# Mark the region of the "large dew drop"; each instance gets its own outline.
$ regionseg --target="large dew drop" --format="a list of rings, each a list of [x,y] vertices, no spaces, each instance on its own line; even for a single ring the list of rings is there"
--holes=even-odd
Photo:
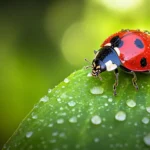
[[[96,86],[92,88],[91,87],[90,92],[93,94],[101,94],[105,91],[104,90],[103,88],[99,86]]]
[[[31,131],[26,133],[26,138],[30,138],[33,134],[33,132]]]
[[[129,107],[135,107],[136,106],[136,102],[135,101],[130,99],[131,100],[127,100],[126,103]]]
[[[120,111],[115,115],[115,119],[119,121],[124,121],[126,118],[126,113],[122,111]]]
[[[150,132],[149,134],[145,136],[143,140],[144,140],[144,143],[148,146],[150,146]]]
[[[91,118],[91,122],[96,125],[100,124],[101,122],[101,118],[97,115],[96,115]]]

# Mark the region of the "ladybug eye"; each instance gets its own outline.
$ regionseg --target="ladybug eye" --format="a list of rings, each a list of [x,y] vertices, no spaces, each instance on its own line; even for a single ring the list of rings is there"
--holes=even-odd
[[[144,46],[144,45],[140,39],[136,39],[134,42],[134,43],[138,48],[142,49]]]

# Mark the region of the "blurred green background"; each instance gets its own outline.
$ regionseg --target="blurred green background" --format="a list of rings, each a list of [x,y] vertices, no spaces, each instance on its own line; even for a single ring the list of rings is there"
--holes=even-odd
[[[88,64],[84,60],[85,57],[91,61],[94,56],[93,50],[98,49],[101,42],[111,34],[123,28],[138,29],[150,29],[150,0],[70,0],[53,0],[37,1],[33,0],[27,1],[15,1],[1,1],[0,4],[0,150],[3,145],[13,133],[21,121],[39,100],[42,96],[46,94],[48,90],[52,88],[56,85],[72,72]]]

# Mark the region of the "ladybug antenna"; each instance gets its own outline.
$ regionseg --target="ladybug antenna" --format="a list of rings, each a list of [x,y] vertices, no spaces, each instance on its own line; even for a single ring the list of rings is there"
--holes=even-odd
[[[89,63],[90,65],[91,63],[91,62],[85,58],[85,61]]]
[[[85,69],[92,68],[94,67],[92,66],[90,61],[85,58],[85,61],[89,63],[90,65],[89,66],[85,66]]]

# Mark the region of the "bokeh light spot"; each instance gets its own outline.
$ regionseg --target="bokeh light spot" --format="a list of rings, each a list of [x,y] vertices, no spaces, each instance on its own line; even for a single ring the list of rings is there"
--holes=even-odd
[[[92,42],[89,40],[92,38],[90,38],[88,33],[84,27],[84,24],[82,23],[75,23],[69,27],[66,31],[62,39],[61,46],[62,52],[67,61],[71,64],[77,66],[83,64],[84,60],[85,56],[86,58],[86,53],[89,49],[92,49],[92,47],[90,48],[91,44],[88,43]]]
[[[138,6],[142,3],[142,0],[95,0],[98,2],[103,4],[107,7],[111,9],[113,9],[117,11],[126,11],[126,10],[134,8]]]

